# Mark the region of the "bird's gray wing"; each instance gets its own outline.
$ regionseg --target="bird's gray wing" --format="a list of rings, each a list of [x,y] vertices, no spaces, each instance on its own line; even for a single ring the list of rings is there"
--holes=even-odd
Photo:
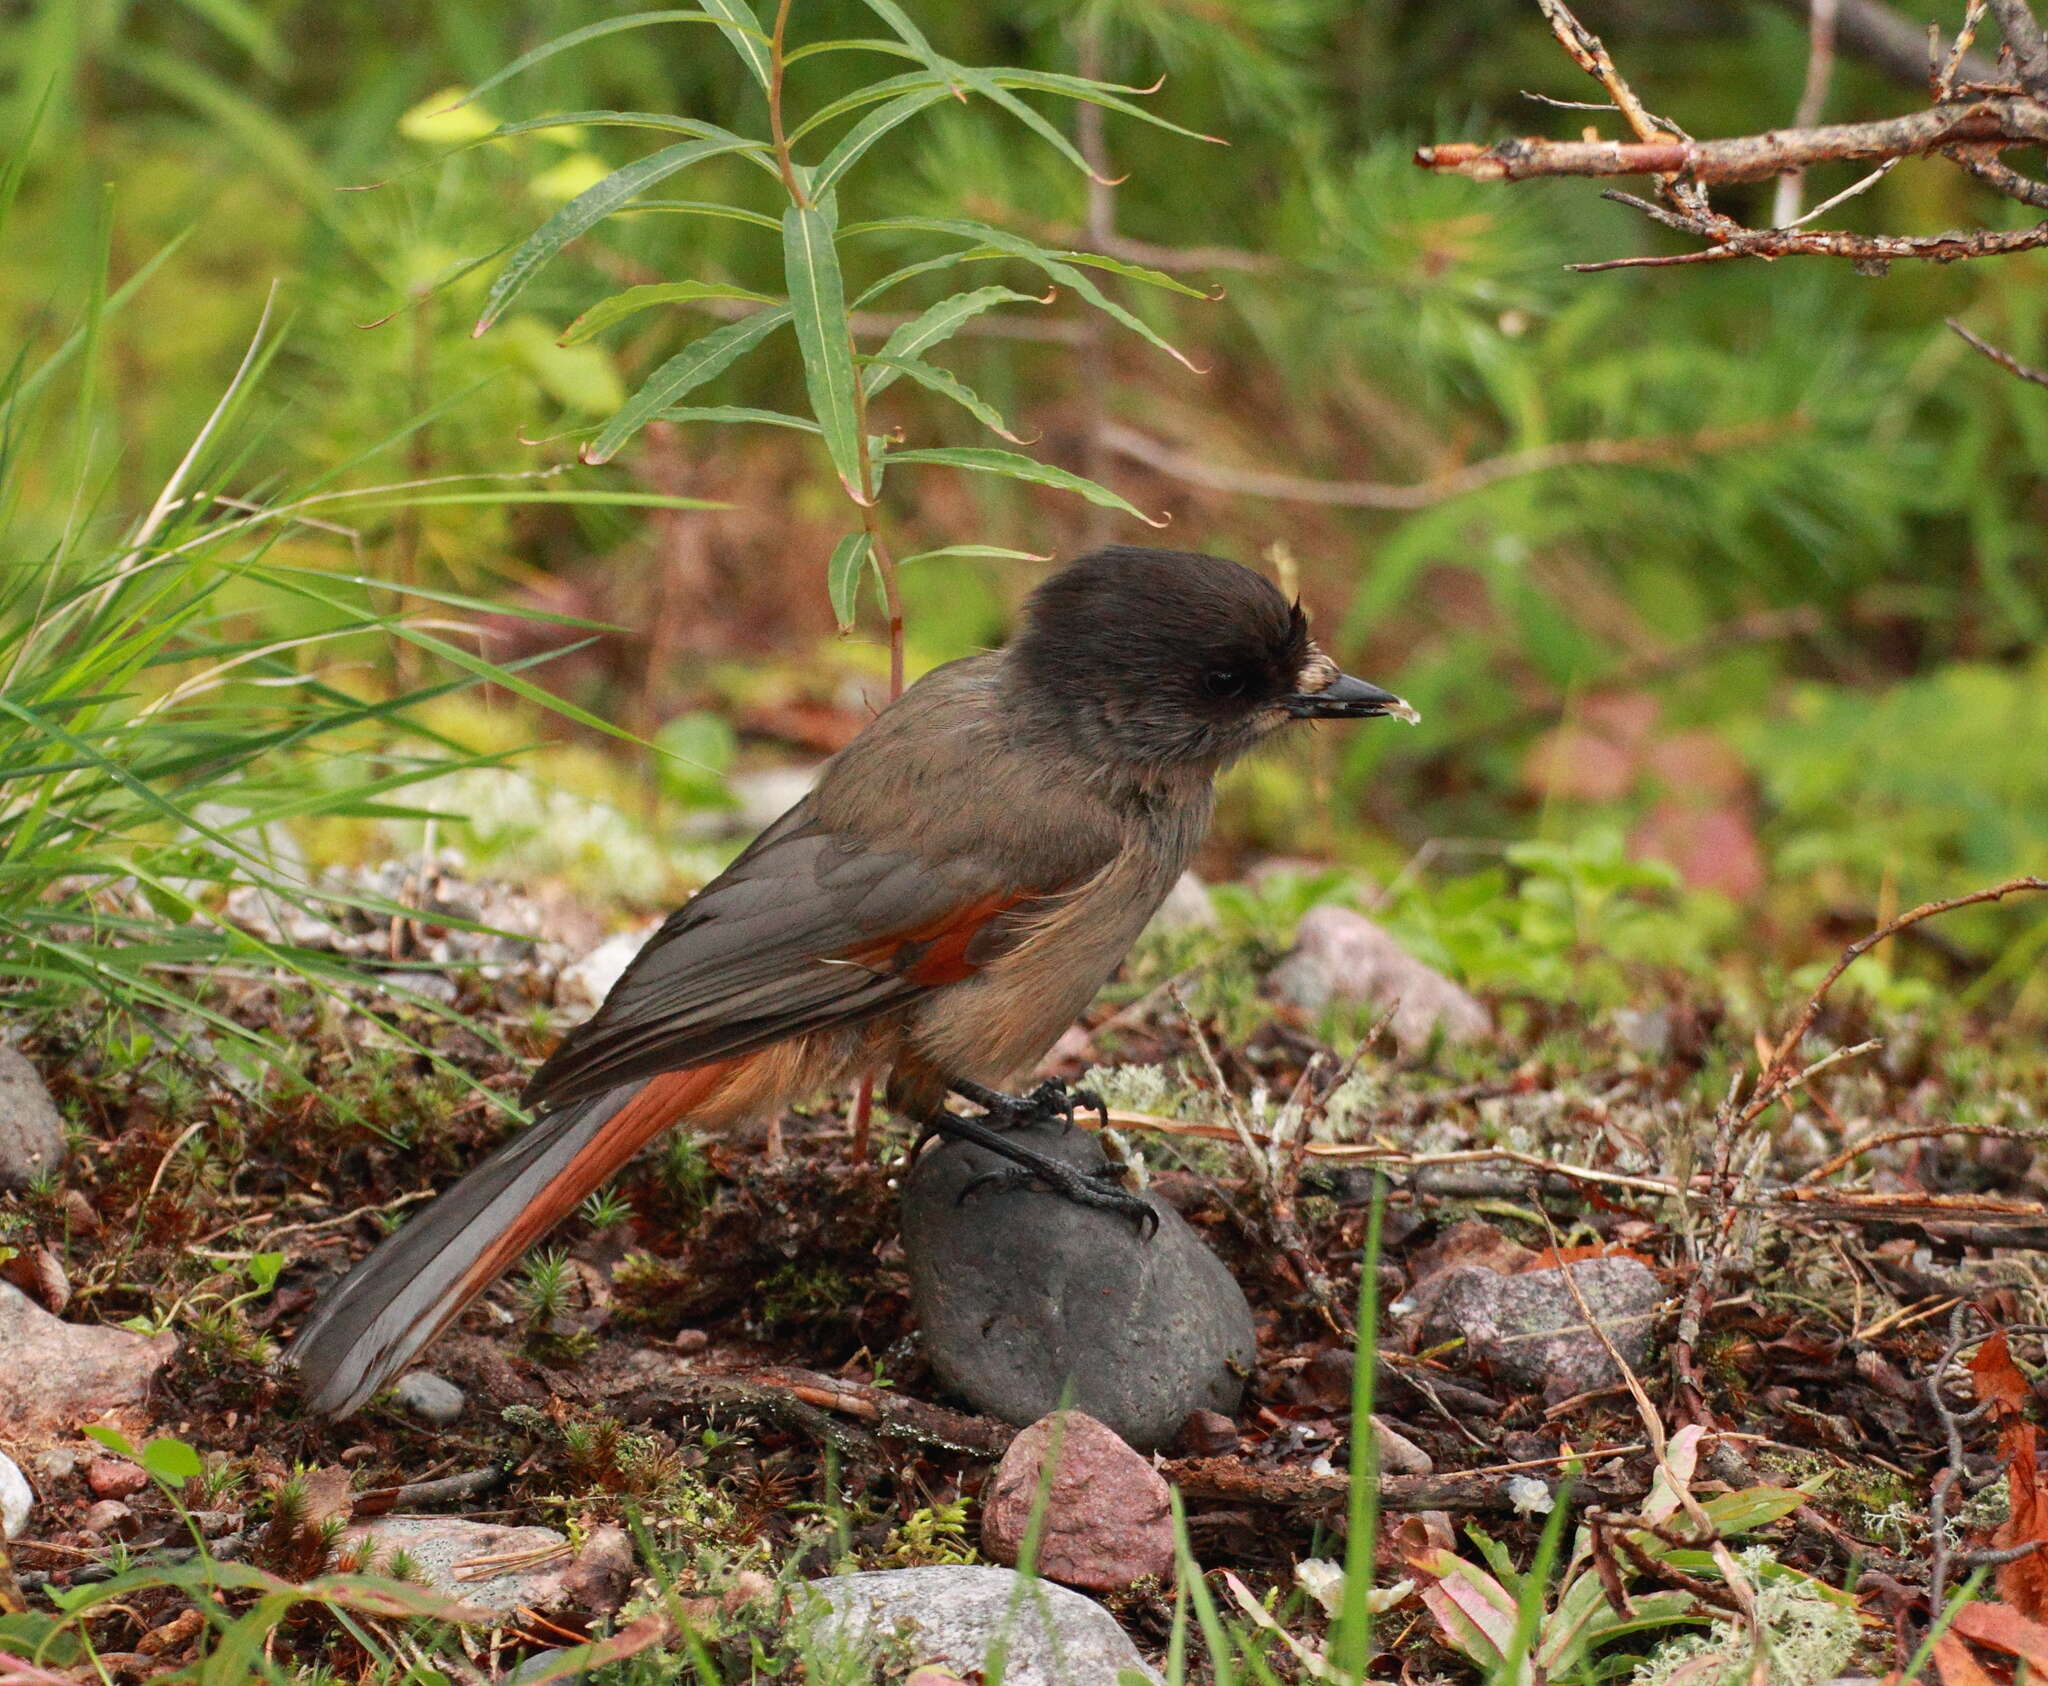
[[[1062,887],[1019,885],[982,857],[956,854],[934,861],[907,849],[875,850],[821,826],[807,798],[766,831],[728,868],[667,920],[636,957],[592,1018],[570,1033],[530,1082],[525,1100],[544,1111],[571,1104],[639,1078],[731,1057],[801,1034],[856,1023],[905,1004],[929,989],[965,978],[1000,949],[1017,922],[1001,916]]]

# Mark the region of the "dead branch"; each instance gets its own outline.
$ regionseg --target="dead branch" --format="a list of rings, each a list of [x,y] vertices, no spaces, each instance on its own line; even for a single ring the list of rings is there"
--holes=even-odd
[[[821,1440],[838,1442],[845,1431],[827,1425],[831,1416],[847,1417],[865,1425],[882,1439],[907,1440],[947,1450],[994,1456],[1004,1451],[1015,1431],[992,1418],[973,1416],[845,1378],[787,1366],[753,1366],[724,1373],[684,1372],[635,1387],[628,1409],[640,1416],[679,1404],[722,1404],[753,1408],[808,1429]]]
[[[1765,443],[1804,425],[1803,417],[1795,415],[1760,422],[1705,429],[1690,434],[1624,439],[1571,441],[1503,454],[1461,466],[1431,480],[1410,484],[1349,480],[1326,480],[1212,463],[1122,423],[1105,422],[1098,433],[1102,443],[1116,453],[1186,483],[1229,494],[1332,506],[1392,510],[1421,510],[1505,480],[1568,467],[1650,466],[1688,463],[1699,458]]]
[[[1487,145],[1459,142],[1422,147],[1415,155],[1420,166],[1489,182],[1560,176],[1600,178],[1647,174],[1656,178],[1658,205],[1626,195],[1607,195],[1705,243],[1694,250],[1570,265],[1576,271],[1661,267],[1748,257],[1823,256],[1876,267],[1897,260],[1949,262],[2048,247],[2048,222],[2028,229],[1951,231],[1930,235],[1866,235],[1803,225],[1872,183],[1869,177],[1804,217],[1795,216],[1796,192],[1780,191],[1774,227],[1752,228],[1711,207],[1708,188],[1777,177],[1789,179],[1818,164],[1871,162],[1884,172],[1904,158],[1942,156],[2007,198],[2048,208],[2048,185],[2011,169],[1997,157],[2002,148],[2048,143],[2048,39],[2025,0],[1987,0],[2004,36],[2012,81],[1963,74],[1987,69],[1966,53],[1984,6],[1976,4],[1951,50],[1928,66],[1934,103],[1928,110],[1870,121],[1822,125],[1803,122],[1766,133],[1701,141],[1647,111],[1605,49],[1560,0],[1536,0],[1562,46],[1579,67],[1601,84],[1631,133],[1631,139],[1521,137]],[[1809,66],[1801,118],[1818,111],[1838,17],[1853,31],[1870,21],[1871,5],[1841,10],[1841,0],[1812,4]]]
[[[1168,1459],[1159,1466],[1161,1474],[1190,1498],[1330,1511],[1341,1521],[1352,1478],[1342,1471],[1322,1475],[1298,1466],[1258,1465],[1233,1457]],[[1513,1512],[1515,1473],[1480,1472],[1380,1477],[1378,1505],[1382,1511]],[[1630,1470],[1581,1473],[1572,1483],[1573,1501],[1609,1504],[1638,1502],[1648,1491],[1649,1480]]]
[[[1488,182],[1557,176],[1610,177],[1649,174],[1681,176],[1704,187],[1761,180],[1824,163],[1866,161],[1926,155],[1960,143],[1994,147],[2041,144],[2048,139],[2048,107],[2030,96],[1987,98],[1887,119],[1775,130],[1756,135],[1705,141],[1664,138],[1647,141],[1512,139],[1491,144],[1451,143],[1419,148],[1415,156],[1420,166]]]
[[[1891,937],[1927,919],[1969,906],[2001,901],[2009,895],[2030,892],[2048,892],[2048,879],[2025,875],[1960,896],[1925,903],[1905,913],[1848,946],[1816,987],[1769,1059],[1745,1118],[1753,1118],[1764,1109],[1758,1100],[1789,1077],[1792,1058],[1817,1019],[1832,988],[1855,961]]]

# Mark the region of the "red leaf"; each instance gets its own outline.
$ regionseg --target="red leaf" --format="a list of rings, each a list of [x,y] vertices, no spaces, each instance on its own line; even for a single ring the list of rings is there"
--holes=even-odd
[[[2026,1661],[2032,1670],[2048,1670],[2048,1625],[2032,1620],[2007,1605],[1994,1602],[1973,1602],[1960,1607],[1951,1625],[1953,1632]]]
[[[2027,1380],[2012,1359],[2005,1334],[1997,1331],[1981,1344],[1968,1365],[1978,1401],[1992,1401],[1994,1415],[2022,1414],[2030,1392]]]
[[[1932,1655],[1943,1686],[1996,1686],[1996,1682],[1976,1660],[1963,1642],[1950,1633],[1944,1633],[1935,1640]]]

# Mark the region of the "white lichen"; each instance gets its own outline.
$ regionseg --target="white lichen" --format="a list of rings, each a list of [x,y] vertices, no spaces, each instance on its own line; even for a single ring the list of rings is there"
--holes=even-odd
[[[1769,1677],[1774,1686],[1816,1686],[1841,1674],[1852,1659],[1860,1629],[1854,1608],[1827,1595],[1827,1591],[1810,1578],[1777,1568],[1766,1549],[1752,1546],[1737,1555],[1757,1587],[1757,1606],[1769,1648]],[[1751,1640],[1741,1624],[1732,1618],[1715,1621],[1705,1632],[1685,1635],[1660,1645],[1634,1672],[1631,1686],[1663,1686],[1681,1677],[1687,1686],[1747,1686],[1751,1669]],[[1768,1567],[1769,1579],[1758,1578]]]

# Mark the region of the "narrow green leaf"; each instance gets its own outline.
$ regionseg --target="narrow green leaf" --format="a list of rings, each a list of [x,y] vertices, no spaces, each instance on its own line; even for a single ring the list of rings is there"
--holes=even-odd
[[[890,464],[925,464],[955,467],[1070,490],[1099,506],[1121,510],[1155,528],[1167,525],[1165,518],[1149,518],[1116,493],[1091,479],[1017,453],[990,448],[958,447],[890,451],[886,460]]]
[[[939,54],[895,0],[866,0],[867,5],[935,72],[982,95],[1052,145],[1073,166],[1094,179],[1102,181],[1073,142],[1050,121],[1006,89],[987,70],[961,65]]]
[[[556,342],[564,347],[584,341],[639,312],[662,304],[687,302],[708,298],[740,299],[770,305],[781,302],[770,296],[732,284],[692,281],[635,286],[605,299],[574,320]]]
[[[551,114],[547,116],[508,122],[454,145],[428,159],[374,185],[381,185],[435,166],[462,153],[509,138],[567,128],[600,127],[625,127],[680,134],[702,139],[725,139],[739,143],[749,151],[751,161],[780,177],[769,143],[741,136],[718,125],[697,119],[667,114],[615,109],[593,109]]]
[[[861,429],[852,345],[831,217],[817,206],[791,206],[783,218],[785,277],[812,408],[841,481],[856,504],[873,502],[861,469]]]
[[[483,311],[472,332],[480,337],[539,270],[568,244],[647,187],[703,159],[759,145],[732,137],[691,141],[668,147],[615,171],[568,203],[516,250],[490,288]]]
[[[458,109],[526,70],[564,50],[609,34],[667,23],[715,22],[722,28],[730,28],[721,19],[697,8],[680,8],[638,13],[608,18],[582,27],[555,38],[521,56],[480,83],[450,110]]]
[[[769,47],[771,38],[762,29],[757,16],[745,0],[705,0],[705,10],[718,19],[721,30],[763,90],[769,88],[771,76]]]
[[[949,91],[943,87],[935,87],[904,95],[877,108],[846,133],[816,169],[813,186],[818,194],[828,191],[868,150],[893,129],[947,97]]]
[[[900,42],[873,38],[838,38],[823,40],[784,50],[785,68],[809,57],[844,51],[868,51],[905,59],[915,59],[917,55]]]
[[[948,296],[891,332],[874,361],[918,358],[927,349],[951,337],[967,320],[1005,302],[1045,304],[1048,300],[997,285]],[[867,391],[871,397],[891,384],[897,372],[885,367],[867,381]]]
[[[828,591],[840,632],[851,631],[857,618],[860,583],[871,559],[871,536],[862,531],[846,535],[835,547],[828,564]]]
[[[1041,563],[1051,561],[1054,557],[1004,547],[970,544],[960,544],[917,553],[900,559],[897,564],[899,570],[915,563],[949,557],[980,558]]]
[[[1019,88],[1098,105],[1187,138],[1226,145],[1217,137],[1185,128],[1116,96],[1128,93],[1144,94],[1152,91],[1015,67],[999,67],[976,71],[1001,88]],[[788,134],[793,144],[819,128],[859,110],[921,90],[935,88],[949,96],[957,95],[962,78],[937,68],[903,73],[864,85],[821,106]],[[836,44],[821,43],[786,56],[786,64],[809,51],[823,50]],[[841,45],[884,48],[887,44],[846,42]],[[903,47],[898,56],[922,57]],[[956,72],[963,67],[940,61]]]
[[[629,438],[683,395],[710,380],[791,318],[788,307],[773,307],[722,327],[696,340],[662,365],[581,453],[583,462],[596,465],[610,460]]]
[[[1106,271],[1137,282],[1208,302],[1214,302],[1220,295],[1207,292],[1162,271],[1100,254],[1071,250],[1061,250],[1055,255],[1067,262]]]
[[[999,412],[948,371],[920,359],[879,356],[866,361],[881,373],[906,375],[925,388],[951,400],[966,410],[985,426],[999,435],[1016,443],[1026,442],[1010,430]]]
[[[1005,67],[987,72],[1005,86],[1043,92],[1112,110],[1178,136],[1217,145],[1229,145],[1222,137],[1185,127],[1118,96],[1125,94],[1149,94],[1153,89],[1104,82],[1061,73],[1014,67]]]
[[[621,207],[619,213],[627,215],[657,213],[686,214],[741,222],[775,232],[781,227],[775,217],[743,208],[712,202],[680,200],[643,200]]]
[[[1108,297],[1091,279],[1060,254],[1027,239],[973,219],[904,217],[877,220],[848,226],[840,231],[843,237],[882,232],[922,232],[952,234],[1033,264],[1050,278],[1070,288],[1095,307],[1195,372],[1201,372],[1186,356],[1135,315]]]
[[[683,406],[670,408],[661,412],[660,419],[674,422],[737,423],[756,423],[784,427],[816,434],[821,431],[817,423],[811,419],[773,410],[741,406],[711,406],[695,407]]]

